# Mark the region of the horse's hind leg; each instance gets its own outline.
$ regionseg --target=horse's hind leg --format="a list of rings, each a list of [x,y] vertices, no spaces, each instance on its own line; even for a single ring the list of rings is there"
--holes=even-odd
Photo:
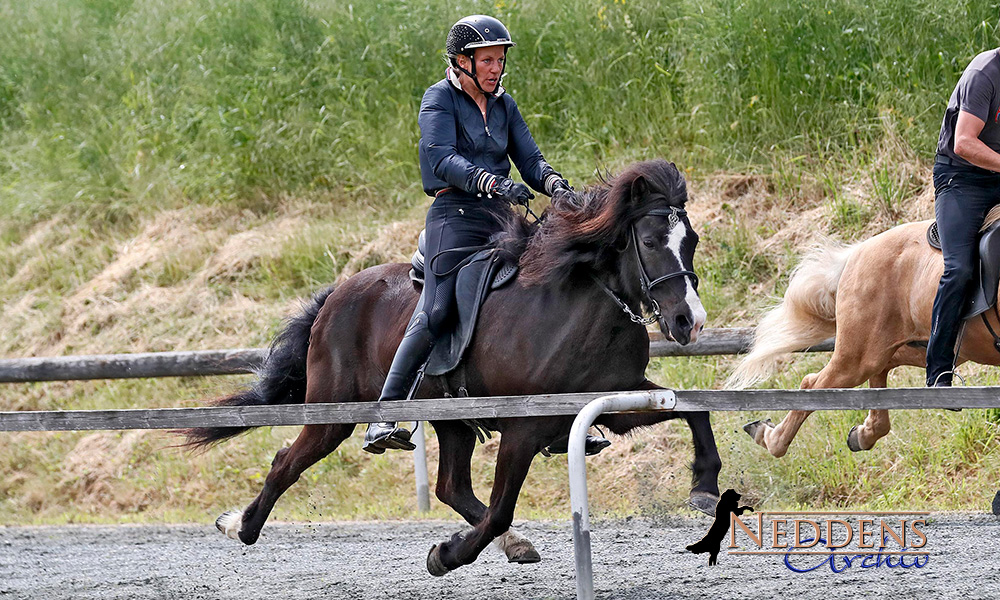
[[[333,425],[306,425],[291,446],[280,450],[276,454],[262,491],[244,510],[224,513],[216,522],[217,527],[228,536],[249,545],[256,542],[263,526],[276,501],[299,477],[306,469],[326,456],[350,436],[355,427],[355,424],[337,424]]]
[[[476,435],[470,427],[458,421],[434,422],[435,431],[440,445],[440,454],[436,493],[438,499],[453,509],[471,525],[475,526],[481,522],[487,508],[474,494],[471,478],[471,458],[475,447]],[[510,527],[493,542],[504,553],[509,562],[522,564],[538,562],[540,558],[532,543]]]
[[[890,430],[890,419],[888,410],[882,409],[880,410],[870,410],[863,424],[852,428],[848,434],[847,443],[850,450],[854,452],[871,450],[877,441],[888,434]],[[887,388],[888,369],[869,379],[870,388]]]
[[[496,463],[495,479],[489,506],[478,524],[470,531],[456,534],[448,541],[433,547],[427,557],[428,571],[433,575],[440,576],[463,565],[471,564],[491,541],[510,528],[518,496],[534,456],[540,449],[535,441],[539,439],[552,439],[526,424],[510,430],[502,436]]]
[[[788,413],[778,425],[772,425],[769,419],[765,421],[755,421],[744,426],[744,430],[753,438],[755,442],[767,449],[773,456],[779,458],[785,455],[790,444],[805,421],[812,411],[793,410]],[[835,357],[820,373],[805,375],[799,389],[812,389],[818,387],[834,387],[832,386],[818,386],[817,382],[821,376],[829,371],[836,362]],[[845,387],[852,387],[856,384]]]

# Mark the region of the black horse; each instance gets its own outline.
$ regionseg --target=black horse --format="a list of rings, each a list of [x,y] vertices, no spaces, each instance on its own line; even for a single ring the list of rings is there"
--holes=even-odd
[[[558,195],[536,225],[512,213],[501,248],[521,265],[518,280],[492,293],[483,304],[476,333],[463,361],[463,383],[472,397],[659,389],[645,377],[649,345],[640,306],[651,312],[664,335],[684,345],[696,339],[705,321],[692,262],[698,239],[683,209],[687,198],[685,179],[672,163],[658,160],[633,164],[620,174],[580,193]],[[217,402],[224,405],[356,402],[377,400],[395,350],[418,299],[418,291],[408,276],[408,264],[389,264],[370,268],[318,296],[277,338],[255,386]],[[539,559],[528,541],[509,532],[519,491],[535,454],[569,433],[572,417],[498,419],[489,426],[502,433],[489,507],[474,496],[469,467],[477,433],[463,421],[433,421],[441,449],[436,495],[474,527],[435,547],[428,557],[428,568],[436,576],[472,562],[495,537],[512,562],[532,562]],[[277,452],[261,493],[242,512],[226,513],[216,523],[222,531],[246,544],[254,544],[275,502],[307,468],[330,453],[352,433],[355,424],[306,425],[292,445]],[[685,418],[693,434],[694,448],[692,506],[711,514],[719,498],[718,479],[721,464],[707,412],[667,412],[604,415],[596,421],[618,435],[673,418]],[[186,431],[191,445],[207,445],[243,432],[243,428],[201,428]],[[448,376],[425,379],[416,397],[431,398],[454,392],[454,383]]]

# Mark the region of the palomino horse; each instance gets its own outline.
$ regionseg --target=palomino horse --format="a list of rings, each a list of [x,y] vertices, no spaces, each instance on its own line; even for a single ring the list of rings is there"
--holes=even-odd
[[[930,334],[932,306],[943,270],[943,257],[926,242],[926,233],[931,220],[898,226],[857,244],[845,247],[828,243],[809,253],[794,271],[782,302],[763,317],[756,329],[751,350],[727,381],[727,387],[745,388],[768,378],[776,369],[780,360],[791,352],[807,348],[835,335],[835,349],[829,363],[819,372],[806,375],[801,382],[801,389],[856,387],[867,380],[871,387],[886,387],[889,371],[898,366],[925,367],[926,344]],[[777,426],[765,421],[752,422],[743,428],[775,457],[782,457],[810,411],[790,411]],[[1000,364],[1000,353],[994,348],[993,339],[980,318],[968,320],[957,363],[968,361],[994,365]],[[852,451],[869,450],[891,430],[888,410],[870,410],[863,424],[851,428],[846,442]],[[989,316],[995,330],[998,326],[994,317]]]
[[[648,362],[648,335],[637,314],[642,306],[652,310],[663,334],[683,344],[695,341],[706,319],[691,266],[698,238],[683,210],[687,195],[684,179],[673,164],[660,160],[634,164],[617,176],[582,193],[558,196],[536,226],[511,212],[502,248],[521,265],[518,280],[490,294],[482,307],[478,328],[464,360],[466,390],[472,396],[526,395],[567,392],[658,389],[643,375]],[[224,405],[375,401],[419,294],[402,263],[371,267],[321,295],[279,335],[254,387],[217,402]],[[473,562],[486,546],[510,528],[519,491],[535,454],[569,433],[572,417],[498,419],[489,426],[502,433],[489,507],[478,500],[471,487],[470,462],[476,439],[474,429],[460,421],[433,422],[441,447],[436,495],[474,527],[436,546],[428,557],[428,568],[435,576]],[[351,425],[307,425],[290,447],[278,450],[261,493],[241,512],[224,514],[216,525],[231,537],[252,545],[277,499],[310,466],[338,447],[356,427]],[[694,438],[692,505],[712,513],[718,498],[717,480],[721,465],[707,412],[658,412],[602,416],[597,422],[618,434],[674,418],[685,418]],[[539,558],[526,540],[512,536],[498,541],[512,562],[533,562]],[[203,428],[187,431],[191,445],[209,444],[245,431],[238,428]],[[416,397],[440,397],[455,391],[446,376],[424,380]]]

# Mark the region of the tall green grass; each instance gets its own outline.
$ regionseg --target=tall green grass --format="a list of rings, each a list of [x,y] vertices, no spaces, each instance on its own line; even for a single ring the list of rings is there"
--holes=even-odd
[[[5,216],[4,237],[17,236],[15,227],[62,207],[103,228],[127,227],[138,213],[185,202],[230,203],[266,210],[278,191],[330,190],[409,203],[416,197],[416,113],[423,90],[443,74],[442,44],[450,24],[466,13],[493,13],[507,22],[519,44],[511,53],[508,83],[546,154],[576,180],[588,178],[595,167],[658,154],[704,169],[770,165],[793,156],[823,157],[852,151],[881,137],[880,115],[898,121],[901,136],[924,156],[930,154],[947,95],[968,59],[996,43],[996,2],[724,0],[595,0],[364,2],[280,0],[208,1],[52,0],[5,2],[0,5],[0,208]]]

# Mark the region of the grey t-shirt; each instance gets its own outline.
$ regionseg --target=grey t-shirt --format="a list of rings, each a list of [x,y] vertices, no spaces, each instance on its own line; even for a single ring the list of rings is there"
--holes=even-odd
[[[1000,48],[981,53],[974,58],[964,72],[951,95],[941,128],[936,154],[952,159],[955,163],[968,166],[974,166],[954,153],[955,128],[959,112],[964,111],[984,121],[985,125],[978,138],[995,151],[1000,152]]]

